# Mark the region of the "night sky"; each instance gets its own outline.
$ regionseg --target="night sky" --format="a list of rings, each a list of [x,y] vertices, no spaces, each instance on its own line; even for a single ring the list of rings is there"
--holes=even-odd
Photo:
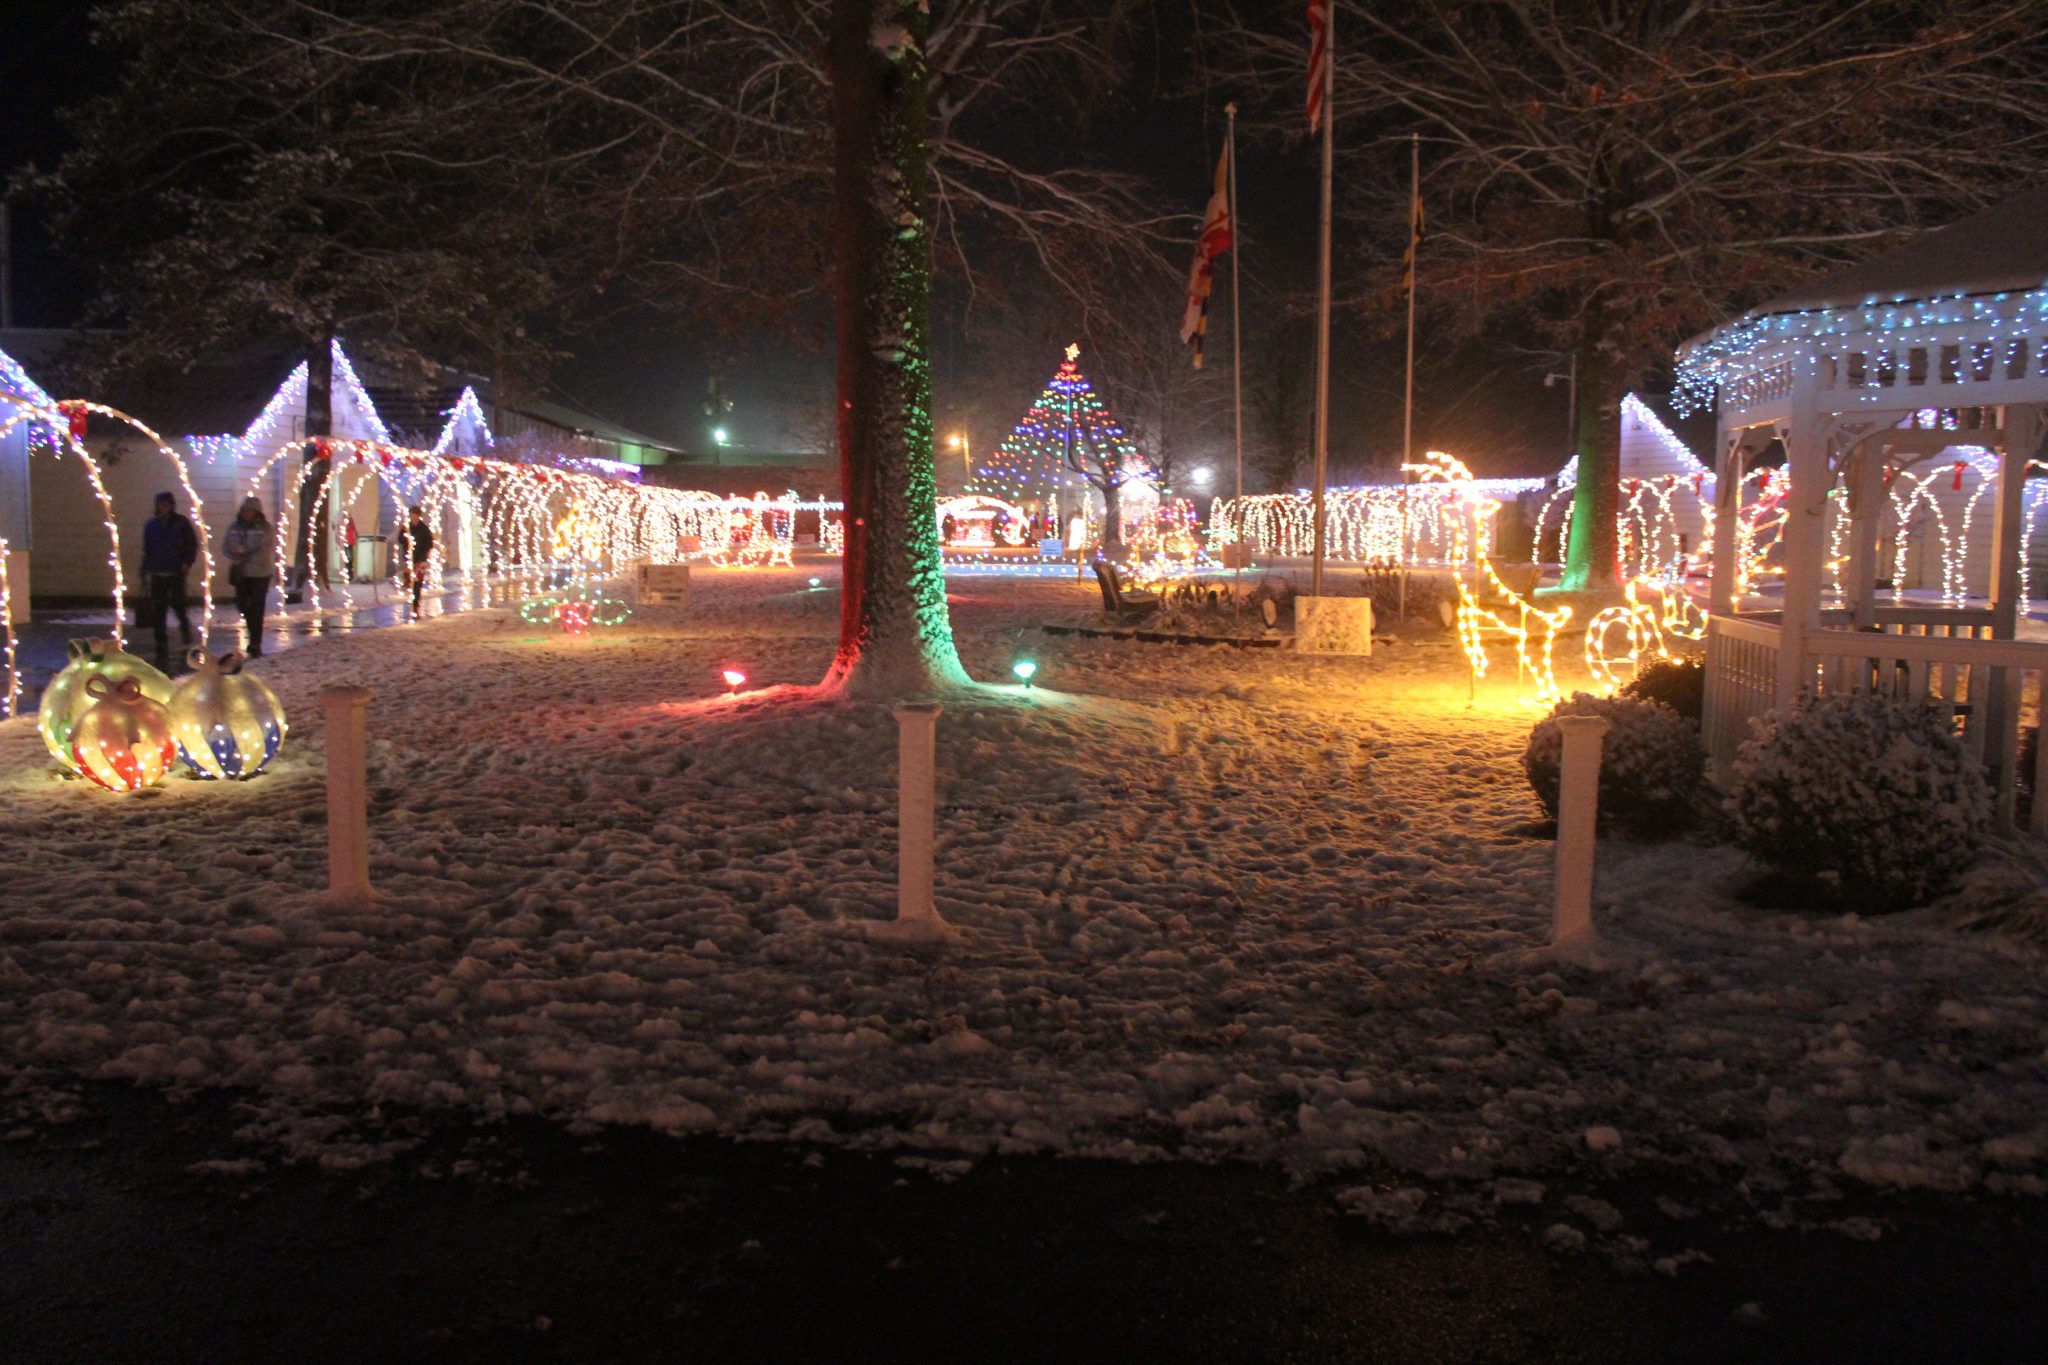
[[[649,320],[571,336],[571,358],[553,378],[559,400],[688,448],[705,448],[712,425],[723,424],[740,449],[796,451],[817,447],[831,390],[828,320],[823,306],[772,334],[732,337],[714,325]],[[1549,473],[1564,459],[1565,386],[1543,387],[1544,372],[1563,368],[1563,359],[1500,336],[1455,348],[1433,343],[1425,330],[1418,349],[1417,442],[1457,452],[1482,474]],[[1044,131],[1051,153],[1144,173],[1164,202],[1197,214],[1206,198],[1232,91],[1205,85],[1163,33],[1113,106],[1092,117],[1078,136],[1054,125]],[[966,427],[978,443],[999,440],[1036,394],[1081,322],[1078,312],[1063,326],[1060,305],[1042,309],[1034,330],[1021,329],[986,308],[970,312],[960,280],[940,278],[935,305],[935,408],[940,431]],[[65,144],[57,110],[106,86],[114,66],[88,42],[87,4],[14,6],[0,21],[0,165],[53,161]],[[1247,286],[1246,335],[1256,335],[1259,308],[1303,307],[1314,279],[1315,159],[1305,138],[1289,146],[1241,146],[1240,218]],[[1397,317],[1340,317],[1333,349],[1332,465],[1368,462],[1359,452],[1390,454],[1398,442],[1403,371]],[[17,326],[63,326],[76,321],[90,282],[84,270],[55,252],[31,208],[15,210],[15,320]],[[1220,283],[1211,310],[1210,363],[1229,364],[1228,286]],[[715,374],[734,407],[716,420],[703,413],[706,383]],[[1170,285],[1159,293],[1158,326],[1170,333],[1179,323],[1180,297]],[[1090,370],[1113,402],[1118,376]]]

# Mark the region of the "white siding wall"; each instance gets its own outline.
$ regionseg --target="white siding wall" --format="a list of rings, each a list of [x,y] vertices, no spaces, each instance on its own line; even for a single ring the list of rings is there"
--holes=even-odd
[[[28,550],[31,544],[30,495],[27,436],[24,424],[19,424],[5,436],[0,436],[0,539],[5,539],[17,550]],[[0,402],[0,415],[11,415],[13,409]]]
[[[1621,421],[1620,464],[1622,480],[1648,480],[1674,476],[1688,482],[1700,469],[1699,462],[1650,414],[1633,403],[1625,404]],[[1690,550],[1700,549],[1705,531],[1705,516],[1699,500],[1682,491],[1672,498],[1673,517]],[[1709,472],[1701,483],[1701,497],[1712,500],[1715,479]]]
[[[30,461],[35,561],[34,591],[38,597],[98,597],[110,594],[113,586],[103,514],[83,464],[72,454],[54,455],[42,449]],[[172,491],[184,512],[214,549],[237,504],[242,471],[234,467],[210,465],[178,447],[204,511],[204,525],[191,507],[172,464],[155,446],[138,437],[126,440],[99,433],[99,422],[85,444],[100,465],[102,480],[111,499],[120,534],[123,565],[132,590],[138,578],[143,526],[152,514],[156,492]],[[227,591],[223,573],[215,585],[217,593]]]

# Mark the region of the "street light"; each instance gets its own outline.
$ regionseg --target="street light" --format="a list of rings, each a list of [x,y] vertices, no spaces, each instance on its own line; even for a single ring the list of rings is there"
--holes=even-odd
[[[1213,479],[1213,471],[1207,466],[1198,466],[1191,473],[1191,480],[1197,488],[1205,490],[1209,488]]]
[[[971,443],[968,434],[964,432],[957,432],[948,437],[948,447],[961,449],[963,458],[963,475],[970,483],[972,478],[971,463]]]
[[[1571,352],[1567,373],[1546,373],[1543,382],[1545,389],[1552,389],[1559,381],[1567,385],[1567,437],[1566,454],[1568,458],[1575,455],[1578,436],[1578,417],[1576,403],[1576,352]]]
[[[724,446],[729,443],[729,433],[726,427],[720,426],[714,428],[711,434],[715,445]]]

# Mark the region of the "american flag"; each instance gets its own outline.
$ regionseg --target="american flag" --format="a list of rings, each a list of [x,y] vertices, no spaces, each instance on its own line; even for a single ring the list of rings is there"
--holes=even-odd
[[[1208,302],[1213,282],[1213,261],[1234,246],[1234,225],[1230,219],[1228,191],[1229,153],[1226,148],[1217,165],[1212,196],[1206,210],[1195,259],[1190,274],[1181,332],[1183,342],[1192,345],[1194,368],[1201,368],[1206,331]]]
[[[1306,106],[1310,131],[1314,134],[1320,127],[1327,69],[1330,58],[1328,42],[1329,36],[1328,0],[1307,0],[1308,20],[1311,32]]]

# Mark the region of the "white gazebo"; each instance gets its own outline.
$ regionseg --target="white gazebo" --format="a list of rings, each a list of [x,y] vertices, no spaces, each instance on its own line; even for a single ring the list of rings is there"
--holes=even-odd
[[[2014,819],[2022,710],[2039,722],[2048,672],[2048,646],[2016,640],[2023,586],[2024,487],[2030,463],[2048,455],[2048,188],[2040,187],[1757,309],[1688,343],[1679,355],[1679,400],[1716,404],[1718,422],[1714,574],[1703,725],[1711,772],[1726,764],[1747,734],[1747,720],[1816,692],[1869,689],[1928,698],[1950,709],[1993,780],[2002,824]],[[1989,602],[1909,602],[1880,591],[1879,545],[1893,477],[1951,452],[1988,453],[1997,463]],[[1748,464],[1775,442],[1784,449],[1783,602],[1738,596],[1738,532]],[[2041,771],[2030,824],[2048,834],[2048,769]],[[1830,534],[1830,501],[1845,497],[1849,517]],[[1828,593],[1832,557],[1842,592]]]

